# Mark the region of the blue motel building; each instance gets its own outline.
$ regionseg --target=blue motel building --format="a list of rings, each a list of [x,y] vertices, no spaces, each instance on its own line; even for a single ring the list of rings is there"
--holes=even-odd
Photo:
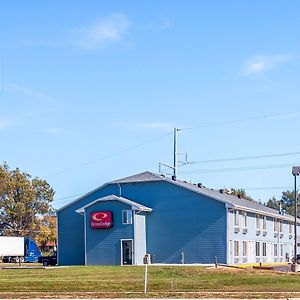
[[[58,228],[58,265],[142,265],[145,254],[149,254],[153,263],[180,264],[213,264],[217,258],[218,263],[235,264],[268,263],[290,261],[294,254],[294,217],[277,211],[261,204],[228,194],[223,190],[214,190],[206,188],[199,184],[193,184],[149,172],[138,174],[106,183],[61,208],[57,212]],[[298,220],[297,231],[300,232],[300,220]],[[300,244],[298,244],[298,254],[300,251]]]

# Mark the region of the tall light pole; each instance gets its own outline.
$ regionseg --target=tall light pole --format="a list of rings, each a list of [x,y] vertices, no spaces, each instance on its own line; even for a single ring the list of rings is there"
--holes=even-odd
[[[295,203],[294,212],[295,216],[294,227],[294,252],[295,262],[293,267],[293,271],[299,271],[296,265],[297,265],[297,193],[296,178],[300,173],[300,166],[294,166],[292,169],[292,173],[294,177],[294,189]]]

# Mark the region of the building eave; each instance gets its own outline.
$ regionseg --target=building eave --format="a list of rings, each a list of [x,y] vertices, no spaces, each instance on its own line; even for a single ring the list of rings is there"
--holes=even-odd
[[[95,200],[84,206],[76,210],[76,213],[80,214],[84,214],[86,209],[87,208],[99,202],[112,201],[118,201],[127,204],[131,206],[132,210],[142,211],[147,212],[151,212],[153,209],[138,203],[126,198],[117,196],[115,195],[109,195]]]

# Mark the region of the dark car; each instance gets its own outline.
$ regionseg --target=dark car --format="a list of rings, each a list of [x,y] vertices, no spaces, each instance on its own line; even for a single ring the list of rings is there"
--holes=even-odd
[[[295,264],[295,263],[300,264],[300,254],[297,254],[296,256],[296,260],[294,256],[292,259],[292,263]]]
[[[38,258],[38,262],[43,264],[43,266],[55,266],[57,263],[57,253],[55,252],[54,251],[51,255],[47,256],[41,256]]]

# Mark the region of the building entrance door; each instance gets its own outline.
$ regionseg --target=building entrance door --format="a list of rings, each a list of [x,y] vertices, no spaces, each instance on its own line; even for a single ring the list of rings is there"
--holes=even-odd
[[[124,265],[132,265],[133,263],[132,259],[133,255],[133,241],[131,240],[121,240],[121,253],[122,255],[121,260],[121,264]]]

